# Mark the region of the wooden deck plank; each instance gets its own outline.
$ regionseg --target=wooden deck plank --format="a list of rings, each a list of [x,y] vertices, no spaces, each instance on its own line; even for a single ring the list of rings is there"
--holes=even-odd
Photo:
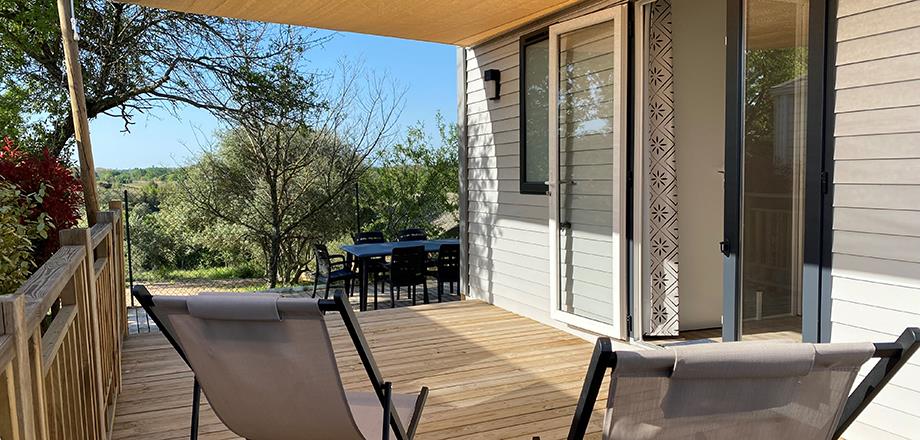
[[[515,438],[528,439],[538,435],[545,439],[564,438],[576,404],[592,348],[590,343],[561,331],[479,301],[464,301],[373,311],[359,314],[360,322],[384,377],[394,382],[395,391],[415,391],[424,384],[432,389],[417,432],[420,439],[486,439]],[[190,418],[192,375],[162,336],[156,333],[130,336],[125,342],[123,352],[123,390],[117,407],[113,438],[140,438],[158,440],[187,438]],[[368,389],[367,377],[340,320],[332,317],[329,324],[344,384],[349,389]],[[200,439],[238,439],[226,429],[204,400],[201,414]],[[602,405],[597,405],[588,438],[598,438],[603,416]],[[606,398],[603,390],[599,403]]]

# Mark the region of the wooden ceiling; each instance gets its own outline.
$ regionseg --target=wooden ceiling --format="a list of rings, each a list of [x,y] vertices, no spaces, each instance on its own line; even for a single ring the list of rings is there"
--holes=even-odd
[[[122,2],[192,13],[344,31],[466,46],[470,46],[579,2],[579,0],[117,0]]]
[[[804,0],[748,0],[746,9],[747,17],[747,27],[746,44],[749,49],[766,49],[800,47],[807,47],[808,27],[808,2]]]

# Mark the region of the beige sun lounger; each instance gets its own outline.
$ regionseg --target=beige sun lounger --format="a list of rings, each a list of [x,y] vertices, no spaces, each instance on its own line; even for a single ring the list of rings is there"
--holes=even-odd
[[[383,382],[348,302],[339,295],[333,300],[302,298],[283,298],[277,295],[225,294],[184,297],[154,296],[153,301],[185,355],[213,409],[224,424],[235,433],[251,440],[298,440],[306,438],[349,439],[412,439],[427,396],[427,387],[412,395],[392,395],[390,383]],[[371,392],[345,391],[324,317],[325,312],[340,312],[369,378]]]
[[[610,369],[610,382],[602,433],[605,439],[796,440],[838,438],[920,345],[920,329],[908,328],[894,344],[844,343],[829,344],[745,342],[704,344],[634,352],[613,350],[611,341],[605,337],[598,340],[570,430],[569,439],[579,439],[584,437],[602,383]],[[881,359],[854,391],[853,386],[861,367],[873,356]]]

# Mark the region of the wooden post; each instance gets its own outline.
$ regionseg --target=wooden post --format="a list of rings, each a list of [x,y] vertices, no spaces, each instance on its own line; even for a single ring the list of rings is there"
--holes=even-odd
[[[36,431],[34,416],[32,376],[29,340],[32,332],[25,331],[24,315],[25,311],[25,298],[21,295],[8,295],[0,298],[0,313],[2,313],[3,327],[3,333],[13,337],[15,357],[12,361],[12,379],[15,384],[13,399],[14,403],[17,408],[17,432],[13,436],[25,440],[31,440],[36,438]]]
[[[88,123],[78,45],[74,38],[74,32],[72,27],[70,2],[66,0],[57,0],[57,6],[62,36],[66,68],[68,80],[72,117],[74,125],[75,141],[80,163],[81,175],[87,219],[91,226],[95,224],[98,205],[96,194],[96,181],[94,171],[94,164]]]

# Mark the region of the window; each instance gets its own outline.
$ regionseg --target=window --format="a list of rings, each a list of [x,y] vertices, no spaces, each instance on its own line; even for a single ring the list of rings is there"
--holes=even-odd
[[[521,38],[520,59],[520,94],[522,101],[520,105],[520,192],[531,194],[546,194],[548,189],[546,183],[548,179],[548,102],[548,89],[549,49],[548,31],[544,31]]]

